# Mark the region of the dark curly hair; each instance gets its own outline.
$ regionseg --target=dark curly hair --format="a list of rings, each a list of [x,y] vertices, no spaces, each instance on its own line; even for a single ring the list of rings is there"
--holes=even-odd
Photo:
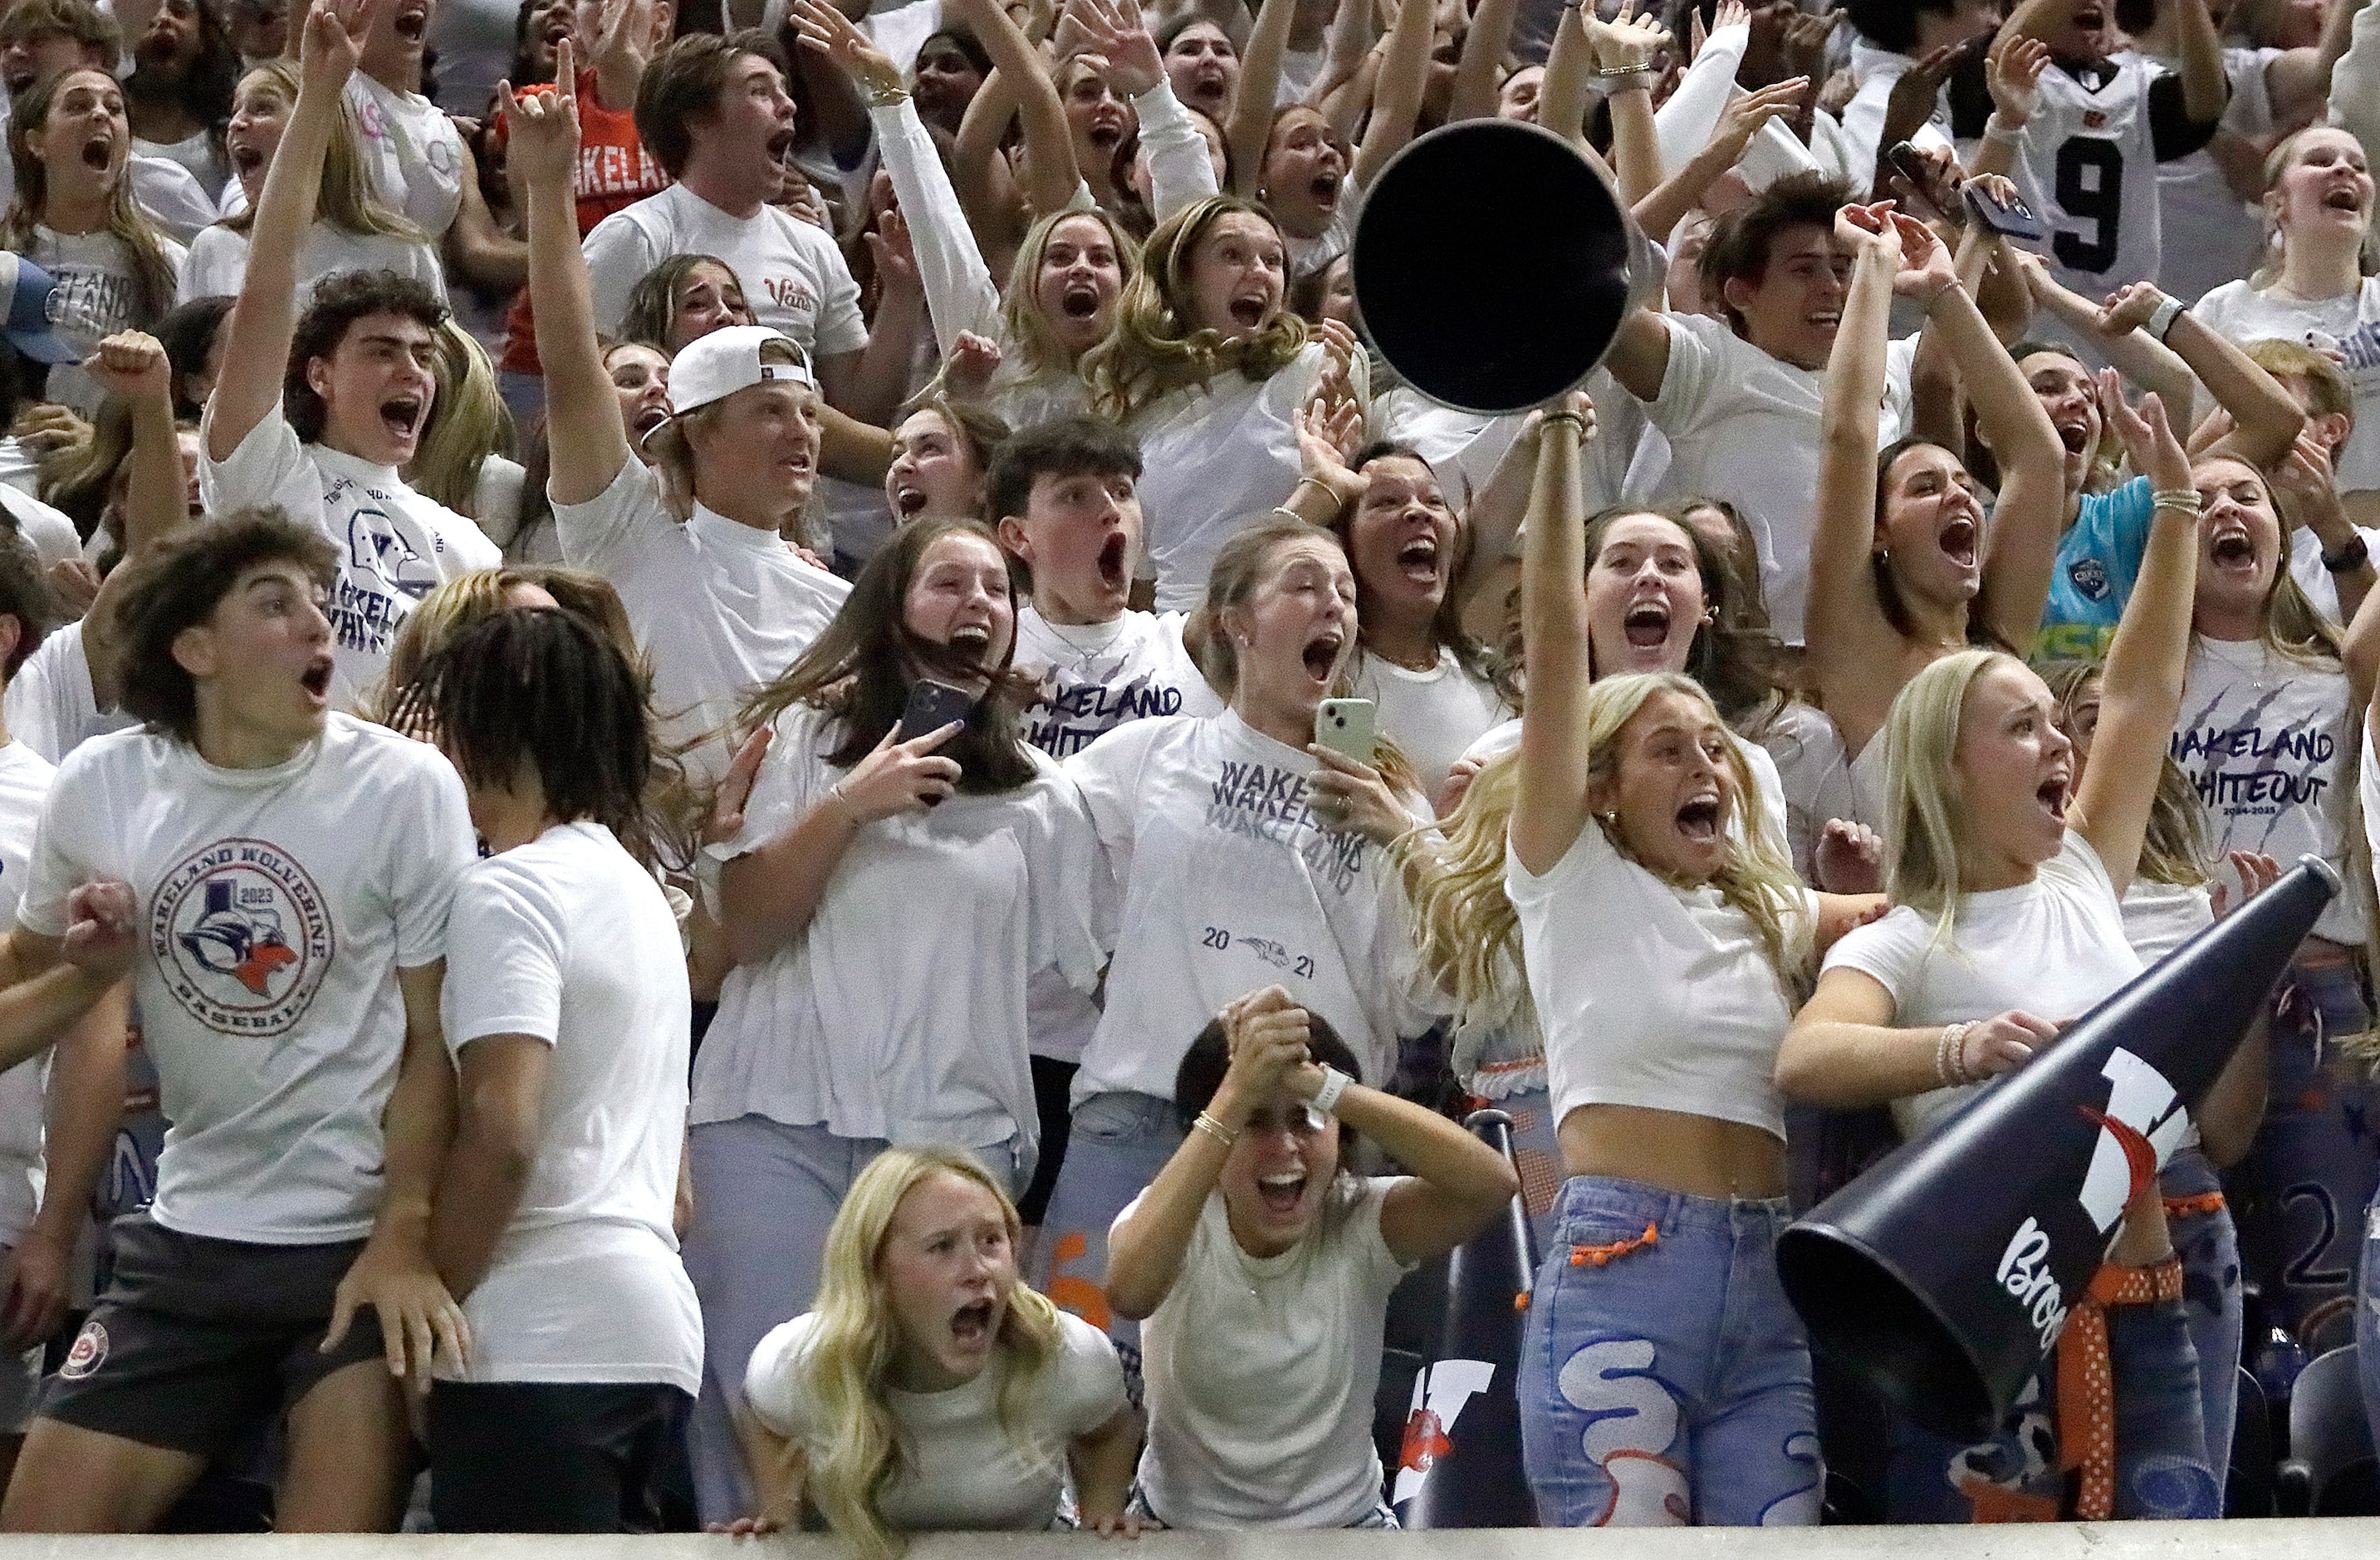
[[[308,383],[307,372],[312,360],[334,356],[352,324],[373,314],[393,313],[414,319],[434,333],[449,316],[448,308],[418,278],[384,270],[342,273],[322,279],[294,330],[285,382],[285,414],[300,441],[313,442],[322,438],[327,416],[327,407]]]
[[[243,508],[179,529],[140,559],[124,565],[109,627],[119,646],[119,706],[151,728],[196,743],[196,683],[173,654],[173,645],[183,630],[207,622],[244,572],[264,563],[294,562],[326,587],[334,576],[338,553],[318,529],[293,519],[278,506]]]

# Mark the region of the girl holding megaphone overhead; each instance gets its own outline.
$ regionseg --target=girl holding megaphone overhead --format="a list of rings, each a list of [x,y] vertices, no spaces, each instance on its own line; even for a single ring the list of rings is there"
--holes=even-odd
[[[2107,657],[2093,762],[2081,774],[2049,689],[2012,655],[1973,648],[1935,658],[1900,688],[1883,724],[1888,914],[1839,941],[1777,1058],[1777,1080],[1790,1098],[1840,1109],[1889,1103],[1904,1137],[1919,1134],[1952,1111],[1984,1080],[2020,1064],[2143,969],[2127,939],[2119,902],[2136,875],[2185,676],[2201,505],[2188,460],[2153,395],[2134,412],[2114,398],[2115,425],[2153,481],[2156,508],[2143,568]],[[2197,1377],[2161,1202],[2152,1181],[2132,1202],[2095,1295],[2107,1291],[2106,1332],[2069,1326],[2070,1337],[2105,1336],[2106,1358],[2060,1353],[2061,1392],[2046,1371],[1990,1442],[1969,1447],[1898,1424],[1884,1505],[1897,1522],[2217,1516],[2220,1488],[2206,1465]],[[1850,494],[1874,504],[1876,453],[1854,435],[1862,411],[1848,396],[1829,399],[1819,491],[1822,518]],[[1852,340],[1861,311],[1879,309],[1896,262],[1882,236],[1860,250],[1840,340]],[[2085,1382],[2111,1381],[2111,1393],[2083,1391]]]

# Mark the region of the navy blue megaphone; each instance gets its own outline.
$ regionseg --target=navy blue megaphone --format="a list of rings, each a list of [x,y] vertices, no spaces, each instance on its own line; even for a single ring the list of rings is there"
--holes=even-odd
[[[2188,1109],[2212,1085],[2341,882],[2327,864],[2309,856],[2278,882],[2099,1005],[2034,1058],[1997,1079],[1954,1115],[1900,1148],[1793,1225],[1778,1243],[1779,1274],[1815,1348],[1915,1423],[1953,1438],[1981,1439],[2007,1412],[2056,1339],[2112,1244],[2132,1191],[2159,1169],[2185,1133]]]
[[[1430,1364],[1419,1374],[1390,1498],[1402,1524],[1408,1529],[1526,1528],[1536,1526],[1536,1511],[1523,1469],[1515,1381],[1525,1319],[1524,1307],[1536,1267],[1533,1237],[1522,1194],[1513,1197],[1504,1218],[1457,1249],[1451,1257],[1440,1338]],[[1500,1110],[1484,1109],[1466,1116],[1465,1127],[1512,1161],[1512,1118]]]

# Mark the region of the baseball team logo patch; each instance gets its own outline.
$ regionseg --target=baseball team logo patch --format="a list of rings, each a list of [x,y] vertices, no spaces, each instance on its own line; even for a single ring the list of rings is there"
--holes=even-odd
[[[103,1362],[109,1351],[109,1337],[103,1323],[95,1319],[87,1322],[76,1337],[59,1371],[64,1379],[79,1380],[92,1374]]]
[[[281,848],[264,840],[237,838],[218,842],[190,856],[166,874],[156,891],[151,912],[152,949],[170,990],[187,1012],[211,1029],[235,1035],[273,1038],[288,1031],[304,1017],[329,967],[335,945],[325,902],[311,876]]]

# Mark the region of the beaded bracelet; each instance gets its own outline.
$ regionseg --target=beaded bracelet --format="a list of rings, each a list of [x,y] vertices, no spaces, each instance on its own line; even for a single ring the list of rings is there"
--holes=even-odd
[[[1193,1127],[1208,1135],[1228,1150],[1235,1143],[1236,1135],[1225,1127],[1208,1113],[1202,1112],[1194,1119]]]
[[[1936,1066],[1937,1079],[1943,1087],[1953,1087],[1975,1081],[1967,1066],[1963,1054],[1963,1041],[1973,1026],[1972,1022],[1961,1022],[1946,1026],[1937,1039]]]
[[[2156,508],[2167,508],[2193,515],[2203,514],[2204,506],[2203,497],[2193,490],[2158,490],[2152,493],[2152,507]]]

